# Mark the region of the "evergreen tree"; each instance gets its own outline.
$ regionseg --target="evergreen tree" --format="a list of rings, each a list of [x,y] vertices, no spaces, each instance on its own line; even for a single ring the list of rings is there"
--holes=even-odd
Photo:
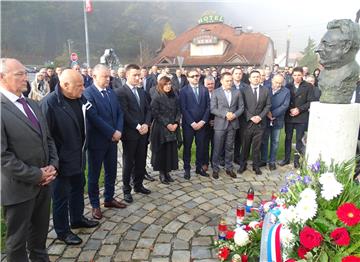
[[[309,37],[308,41],[308,45],[307,45],[302,53],[304,55],[302,59],[299,62],[299,66],[307,66],[309,69],[309,73],[311,73],[319,66],[318,59],[318,55],[315,53],[316,45],[315,41]]]
[[[163,42],[165,40],[172,40],[176,38],[176,35],[172,29],[169,23],[167,21],[164,26],[163,35],[162,33],[162,38]]]

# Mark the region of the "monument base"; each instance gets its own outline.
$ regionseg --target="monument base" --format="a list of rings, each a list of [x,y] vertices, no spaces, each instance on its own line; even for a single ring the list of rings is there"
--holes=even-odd
[[[327,164],[338,163],[349,160],[355,157],[357,144],[360,120],[360,104],[329,104],[317,102],[312,102],[310,108],[310,113],[306,149],[307,164],[314,164],[319,158]]]

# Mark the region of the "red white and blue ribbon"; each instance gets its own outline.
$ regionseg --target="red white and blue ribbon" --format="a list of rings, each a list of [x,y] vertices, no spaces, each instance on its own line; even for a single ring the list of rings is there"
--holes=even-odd
[[[282,261],[281,252],[281,245],[280,236],[281,226],[282,226],[279,222],[271,227],[268,235],[267,248],[267,261],[270,262],[280,262]]]

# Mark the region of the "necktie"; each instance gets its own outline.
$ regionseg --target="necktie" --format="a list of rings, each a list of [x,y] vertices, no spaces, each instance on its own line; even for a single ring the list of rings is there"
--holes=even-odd
[[[19,98],[17,101],[22,104],[24,110],[28,118],[31,122],[34,127],[38,130],[41,131],[40,125],[37,119],[29,107],[25,99],[23,98]]]
[[[196,87],[195,88],[195,95],[197,102],[198,104],[199,102],[199,90],[198,89],[200,88]]]
[[[110,103],[110,99],[106,91],[107,90],[102,90],[101,92],[103,96],[103,97],[106,101]]]
[[[257,89],[259,88],[255,87],[254,88],[254,92],[256,103],[258,101],[257,94]]]
[[[135,87],[131,89],[133,90],[132,91],[135,97],[138,104],[139,107],[140,105],[140,99],[138,93],[136,89],[136,87]]]
[[[231,104],[231,99],[230,94],[232,94],[228,91],[225,91],[226,96],[229,107]]]

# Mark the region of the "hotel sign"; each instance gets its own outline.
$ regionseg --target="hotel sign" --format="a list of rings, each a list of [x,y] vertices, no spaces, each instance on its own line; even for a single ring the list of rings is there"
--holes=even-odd
[[[200,24],[205,24],[218,23],[222,23],[224,22],[224,18],[223,16],[215,15],[206,15],[202,17],[198,20],[199,25]]]
[[[210,35],[201,35],[199,36],[194,38],[193,40],[193,44],[198,45],[214,45],[218,43],[218,38],[216,36]]]

